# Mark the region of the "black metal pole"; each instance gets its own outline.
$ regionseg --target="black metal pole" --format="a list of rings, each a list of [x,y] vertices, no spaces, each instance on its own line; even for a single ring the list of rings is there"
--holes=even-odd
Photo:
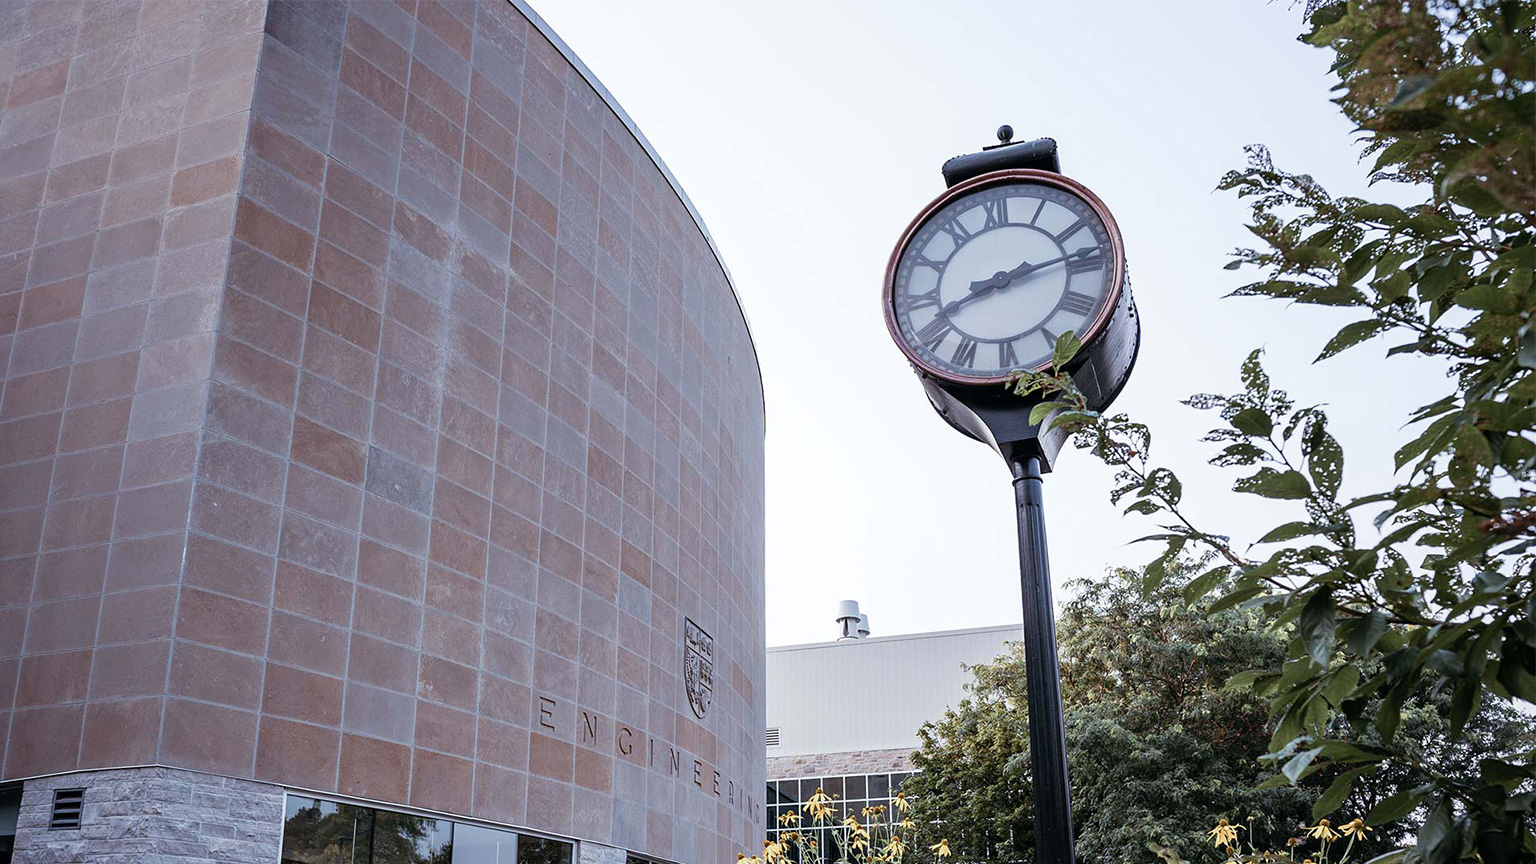
[[[1027,689],[1034,800],[1037,864],[1075,864],[1069,782],[1045,526],[1040,459],[1033,456],[1010,460],[1018,514],[1018,519]]]

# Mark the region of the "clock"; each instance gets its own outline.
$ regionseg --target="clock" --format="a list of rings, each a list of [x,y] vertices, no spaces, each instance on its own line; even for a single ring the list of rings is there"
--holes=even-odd
[[[955,185],[928,205],[907,228],[891,257],[884,288],[886,322],[895,341],[918,371],[959,386],[1001,384],[1015,371],[1049,369],[1057,337],[1073,331],[1087,349],[1128,304],[1123,243],[1114,219],[1099,198],[1080,183],[1056,173],[1032,168],[994,171]]]

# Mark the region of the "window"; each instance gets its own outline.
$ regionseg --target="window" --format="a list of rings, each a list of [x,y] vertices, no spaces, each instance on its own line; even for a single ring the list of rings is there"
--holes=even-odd
[[[869,818],[865,808],[886,807],[881,818],[888,821],[891,817],[891,802],[912,772],[897,772],[770,780],[767,787],[768,815],[772,821],[768,827],[769,840],[775,840],[792,831],[799,831],[801,835],[817,838],[823,849],[835,855],[836,848],[831,832],[825,828],[818,830],[809,821],[801,806],[819,789],[834,799],[835,823],[851,815],[866,823]],[[791,811],[801,818],[797,822],[780,823],[780,818]]]
[[[572,843],[442,819],[352,805],[317,798],[289,795],[286,805],[281,864],[571,864]]]
[[[22,791],[18,786],[6,789],[0,789],[0,864],[10,864],[12,857],[19,813]]]
[[[281,860],[285,864],[368,864],[372,848],[373,813],[371,809],[322,800],[291,796],[287,799]]]

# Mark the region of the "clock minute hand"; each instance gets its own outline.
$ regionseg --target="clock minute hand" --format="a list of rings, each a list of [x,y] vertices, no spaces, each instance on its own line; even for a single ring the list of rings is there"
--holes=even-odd
[[[1035,264],[1025,261],[1011,271],[1000,271],[992,277],[972,283],[966,296],[954,300],[942,307],[941,312],[946,315],[952,314],[965,304],[995,291],[1010,287],[1013,281],[1041,269],[1080,257],[1085,257],[1097,251],[1096,247],[1084,247],[1074,252]]]

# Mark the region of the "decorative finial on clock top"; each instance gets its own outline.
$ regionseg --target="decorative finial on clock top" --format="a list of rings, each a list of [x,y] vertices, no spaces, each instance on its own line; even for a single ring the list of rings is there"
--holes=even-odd
[[[1014,134],[1013,128],[1009,125],[1004,124],[997,129],[996,136],[1002,146],[1010,143]]]

